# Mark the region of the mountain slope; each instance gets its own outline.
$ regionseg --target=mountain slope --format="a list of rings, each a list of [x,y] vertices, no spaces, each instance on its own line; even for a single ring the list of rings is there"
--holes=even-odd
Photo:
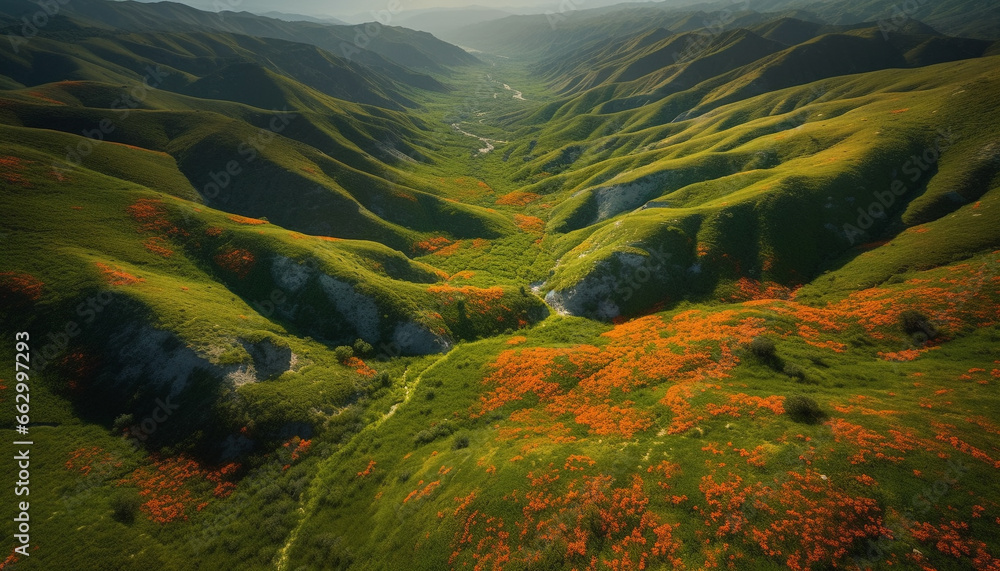
[[[335,28],[314,22],[289,24],[242,13],[207,14],[176,4],[79,2],[75,14],[54,17],[37,36],[0,49],[0,338],[8,375],[0,374],[0,400],[17,408],[0,426],[20,457],[30,437],[31,507],[9,501],[0,516],[30,527],[0,568],[220,570],[705,569],[984,569],[1000,567],[1000,498],[993,483],[1000,459],[997,343],[1000,339],[1000,54],[993,40],[950,37],[912,18],[891,31],[855,19],[874,2],[796,2],[728,3],[675,8],[681,2],[639,3],[469,26],[500,54],[476,53],[485,65],[444,64],[451,49],[427,37],[383,27],[385,52],[341,53]],[[9,16],[40,8],[18,0],[0,0],[5,33],[20,28]],[[0,477],[24,482],[24,465],[6,462]],[[318,35],[299,42],[260,36],[292,32]]]
[[[464,51],[439,40],[426,33],[391,27],[379,27],[376,33],[361,45],[355,45],[358,31],[354,27],[306,22],[288,22],[243,12],[209,13],[176,3],[110,2],[106,0],[83,0],[66,5],[53,20],[58,21],[57,28],[72,25],[65,22],[67,15],[82,26],[122,31],[143,32],[167,31],[176,32],[222,32],[310,44],[341,57],[353,60],[376,69],[400,83],[424,89],[439,90],[446,89],[439,81],[425,74],[411,70],[407,66],[421,67],[442,74],[448,66],[472,65],[477,61]],[[6,15],[0,24],[19,27],[22,17],[31,17],[37,10],[36,4],[17,0],[6,0],[0,12]],[[43,35],[54,28],[50,25],[43,28]]]

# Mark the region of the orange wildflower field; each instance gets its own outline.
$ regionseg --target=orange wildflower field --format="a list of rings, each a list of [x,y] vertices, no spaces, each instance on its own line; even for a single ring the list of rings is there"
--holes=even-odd
[[[970,331],[999,323],[998,305],[979,303],[981,297],[998,298],[997,278],[985,267],[964,264],[888,287],[873,288],[815,306],[800,303],[786,290],[715,308],[679,310],[636,318],[613,326],[588,343],[548,345],[529,333],[506,338],[482,367],[479,396],[445,416],[486,428],[492,452],[468,466],[434,444],[396,459],[376,454],[349,474],[377,504],[439,521],[415,541],[414,550],[448,548],[448,569],[540,569],[553,562],[575,569],[748,568],[765,561],[790,570],[903,568],[939,569],[940,556],[969,569],[1000,570],[997,528],[1000,524],[1000,506],[981,478],[1000,469],[1000,420],[960,409],[991,389],[1000,375],[1000,358],[985,366],[919,370],[926,354],[946,352]],[[857,358],[889,371],[904,367],[909,381],[847,396],[813,388],[790,373],[775,379],[770,364],[749,349],[760,336],[777,340],[778,356],[807,355],[818,363]],[[374,466],[390,468],[395,462],[415,471],[413,483],[369,482]],[[812,421],[794,421],[800,393],[815,393],[824,411]],[[932,336],[913,339],[901,324],[909,311],[934,321]],[[479,290],[433,286],[446,299],[485,297]]]

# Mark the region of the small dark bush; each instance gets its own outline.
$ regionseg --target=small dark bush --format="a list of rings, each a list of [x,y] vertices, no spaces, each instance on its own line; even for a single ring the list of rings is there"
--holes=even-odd
[[[467,448],[470,443],[470,438],[466,435],[459,435],[454,438],[453,444],[453,449],[457,450]]]
[[[126,429],[134,425],[135,424],[134,415],[128,413],[119,415],[114,421],[112,429],[116,433],[122,433]]]
[[[913,338],[915,343],[921,344],[938,336],[939,331],[929,318],[917,311],[913,310],[904,311],[900,316],[901,325],[904,331]]]
[[[443,437],[449,436],[455,432],[456,427],[448,421],[444,421],[428,429],[422,430],[414,436],[414,441],[417,446],[428,443]]]
[[[786,363],[783,369],[783,373],[799,381],[805,381],[806,377],[805,371],[799,365],[792,363]]]
[[[815,424],[819,422],[828,415],[820,409],[817,402],[812,398],[800,395],[796,395],[786,398],[784,405],[785,411],[791,418],[795,422],[807,424]]]
[[[776,355],[776,347],[774,341],[766,337],[761,336],[757,336],[749,343],[749,349],[754,355],[763,360],[768,360],[773,359]]]
[[[429,430],[422,430],[414,436],[414,440],[415,444],[419,445],[431,442],[435,439],[433,432]]]
[[[783,367],[783,360],[777,355],[775,342],[770,338],[762,336],[756,336],[746,347],[756,361],[769,367],[776,371],[782,371]]]
[[[363,357],[367,357],[374,353],[374,347],[369,343],[361,339],[357,339],[353,345],[353,350],[355,355],[359,355]]]
[[[139,496],[123,491],[111,497],[110,503],[112,511],[112,517],[117,521],[124,524],[130,524],[134,522],[138,513],[141,503]]]

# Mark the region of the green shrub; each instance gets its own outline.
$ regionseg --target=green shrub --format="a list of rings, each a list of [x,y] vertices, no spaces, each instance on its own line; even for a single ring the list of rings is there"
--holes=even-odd
[[[468,447],[470,443],[469,436],[463,434],[455,437],[454,439],[452,448],[455,450],[463,449]]]
[[[414,436],[414,441],[416,445],[426,444],[443,437],[449,436],[455,432],[456,428],[453,424],[447,421],[444,421],[428,429],[422,430]]]
[[[783,369],[783,373],[801,382],[806,381],[806,375],[804,369],[798,365],[793,363],[786,363]]]
[[[126,429],[136,424],[135,423],[134,415],[129,413],[124,413],[115,418],[112,429],[116,433],[122,433]]]
[[[128,491],[121,491],[110,498],[110,504],[112,512],[112,517],[114,520],[124,524],[130,524],[134,522],[138,513],[141,503],[140,499],[134,492]]]
[[[801,395],[796,395],[787,398],[784,404],[785,410],[792,420],[799,423],[810,424],[816,424],[827,416],[825,412],[821,410],[817,402],[812,398]]]
[[[415,444],[419,445],[431,442],[435,439],[434,433],[429,430],[422,430],[414,436],[414,440]]]
[[[931,339],[937,337],[939,331],[927,316],[915,310],[910,310],[903,312],[900,316],[900,321],[902,328],[913,340],[916,344],[922,344]]]
[[[374,352],[374,348],[371,344],[367,342],[362,339],[358,339],[353,343],[353,348],[354,354],[363,357],[371,356]]]
[[[756,336],[750,343],[748,348],[752,354],[763,360],[769,360],[776,357],[776,346],[773,340],[763,336]]]
[[[353,357],[355,353],[353,348],[350,346],[339,346],[334,349],[334,356],[340,363],[344,363]]]

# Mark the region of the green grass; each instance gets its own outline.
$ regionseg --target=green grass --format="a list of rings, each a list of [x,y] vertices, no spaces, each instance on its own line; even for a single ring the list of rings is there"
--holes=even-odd
[[[893,536],[872,568],[915,566],[915,548],[937,569],[967,568],[972,562],[943,553],[906,522],[966,522],[970,552],[1000,553],[995,531],[996,375],[997,156],[993,104],[1000,96],[995,56],[911,69],[888,69],[822,79],[782,76],[772,90],[755,96],[749,85],[801,56],[802,46],[772,52],[752,76],[716,60],[746,46],[735,33],[693,71],[662,69],[654,81],[622,48],[671,46],[640,35],[579,57],[606,59],[607,70],[555,66],[544,83],[528,61],[482,55],[485,65],[426,71],[451,90],[424,91],[351,67],[336,71],[363,82],[365,96],[351,103],[296,65],[298,58],[333,57],[277,42],[217,34],[108,34],[75,45],[58,34],[37,39],[30,53],[54,52],[76,67],[68,83],[26,57],[10,60],[0,80],[0,199],[4,253],[0,276],[4,339],[29,330],[38,369],[32,373],[32,523],[38,550],[24,567],[64,568],[85,560],[100,568],[381,569],[456,569],[507,540],[517,569],[563,569],[649,550],[657,538],[640,529],[645,545],[613,545],[643,520],[616,502],[641,488],[649,520],[671,525],[678,559],[692,569],[732,555],[743,569],[779,569],[799,546],[790,538],[769,556],[754,537],[721,525],[706,494],[723,481],[778,490],[764,507],[733,500],[722,517],[764,530],[804,476],[815,499],[834,492],[872,501]],[[239,461],[232,495],[215,494],[216,481],[199,475],[181,483],[187,516],[160,524],[133,508],[141,488],[131,478],[190,457],[206,472]],[[81,134],[109,115],[107,105],[150,60],[169,62],[175,74],[128,116],[74,168],[64,168],[66,147],[87,146]],[[843,232],[941,128],[958,134],[953,144],[862,237]],[[545,489],[562,496],[593,482],[590,511],[540,509],[557,524],[544,530],[525,521],[527,494]],[[178,407],[141,448],[131,446],[115,422],[124,414],[141,424],[167,395]],[[827,417],[812,425],[753,405],[799,396],[812,398]],[[911,309],[936,328],[927,347],[895,317],[871,327],[869,320]],[[297,116],[249,159],[243,144],[266,131],[286,104]],[[219,68],[222,54],[274,59],[268,70]],[[843,555],[820,554],[815,566],[849,565],[869,547],[861,537]],[[707,82],[675,92],[661,82],[675,72],[708,74]],[[203,191],[231,160],[241,169],[218,196]],[[374,347],[350,362],[338,348],[361,338]],[[491,399],[533,377],[540,383],[484,410]],[[453,131],[450,124],[503,143],[484,155],[480,141]],[[649,420],[635,431],[600,417],[602,413]],[[866,31],[806,42],[866,44]],[[773,340],[775,355],[753,356],[751,336]],[[586,556],[573,555],[568,532],[588,534]],[[541,297],[574,301],[577,316],[560,314]],[[71,323],[80,331],[64,348],[46,348]],[[96,446],[89,474],[66,462]],[[899,433],[915,444],[901,451],[877,446]],[[589,74],[590,89],[555,91],[577,80],[570,72]],[[662,97],[642,106],[629,99],[660,87]],[[678,466],[671,478],[656,477],[661,460]],[[556,469],[560,478],[546,485],[528,481]],[[13,382],[4,375],[2,401],[13,401]],[[859,445],[844,422],[867,430]],[[577,395],[567,406],[544,391]],[[670,560],[652,554],[647,567],[668,566]],[[10,416],[0,430],[15,439]],[[695,414],[680,430],[685,405]],[[161,377],[180,370],[180,385]]]

